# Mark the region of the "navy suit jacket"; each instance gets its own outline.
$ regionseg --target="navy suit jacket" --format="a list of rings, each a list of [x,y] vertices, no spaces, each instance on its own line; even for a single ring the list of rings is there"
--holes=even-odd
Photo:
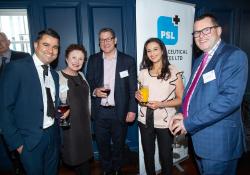
[[[10,58],[10,62],[15,61],[20,59],[25,58],[31,55],[28,53],[17,51],[12,50],[10,51],[11,53]],[[1,72],[0,75],[0,83],[3,84],[3,80],[2,75],[3,77],[3,72]],[[2,87],[0,84],[0,92],[2,92]],[[0,130],[0,135],[1,133],[1,128]],[[2,99],[1,97],[0,101]]]
[[[15,149],[24,144],[25,149],[32,150],[39,142],[41,138],[43,131],[43,122],[44,108],[43,103],[41,86],[36,68],[32,57],[28,55],[28,57],[15,61],[9,63],[6,66],[3,73],[2,93],[2,100],[0,122],[6,142],[11,150]],[[58,74],[52,70],[51,73],[54,80],[56,91],[55,101],[56,107],[58,103],[59,81]],[[57,133],[58,140],[59,142],[59,136]]]
[[[135,92],[137,88],[137,84],[136,65],[135,61],[133,58],[118,51],[117,52],[116,74],[115,77],[115,90],[114,95],[117,115],[121,122],[125,122],[125,119],[128,112],[137,112],[137,104],[135,100]],[[93,55],[89,58],[88,62],[87,73],[86,77],[90,86],[91,94],[93,94],[94,89],[103,86],[104,72],[103,57],[102,59],[103,52],[98,53]],[[92,97],[92,117],[96,119],[99,111],[101,102],[101,98]],[[123,78],[119,74],[123,71],[128,71],[128,76]]]
[[[248,74],[248,60],[246,54],[240,49],[225,43],[222,41],[208,64],[198,82],[191,99],[189,107],[189,112],[188,116],[184,121],[185,128],[191,135],[195,152],[199,157],[214,160],[218,160],[225,161],[235,159],[241,156],[241,155],[244,150],[244,135],[241,114],[241,104],[246,86]],[[190,85],[194,75],[202,59],[202,56],[195,61],[192,71],[189,83],[188,83],[184,93],[184,98],[186,92]],[[216,78],[204,83],[203,75],[213,74],[213,70]]]

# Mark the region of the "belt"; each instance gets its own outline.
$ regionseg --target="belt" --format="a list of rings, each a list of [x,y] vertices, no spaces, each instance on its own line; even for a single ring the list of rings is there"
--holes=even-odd
[[[115,106],[109,105],[110,106],[105,106],[101,105],[101,107],[107,109],[111,109],[115,108]]]

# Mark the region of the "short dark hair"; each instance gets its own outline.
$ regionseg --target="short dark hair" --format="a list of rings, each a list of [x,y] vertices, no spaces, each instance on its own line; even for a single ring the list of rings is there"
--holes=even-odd
[[[113,38],[116,38],[116,35],[113,29],[109,28],[102,28],[101,30],[100,28],[99,35],[100,38],[100,34],[104,32],[110,32]]]
[[[84,46],[79,44],[70,44],[65,51],[65,57],[67,58],[69,56],[70,52],[75,51],[73,50],[78,50],[82,52],[84,56],[84,62],[86,62],[87,56],[87,52]]]
[[[203,20],[203,19],[208,17],[209,18],[211,19],[212,23],[216,26],[220,26],[220,25],[217,18],[214,14],[210,13],[205,13],[195,19],[195,23],[197,21]]]
[[[46,28],[48,29],[45,29],[39,32],[37,37],[35,41],[38,42],[44,35],[48,35],[54,38],[57,38],[59,41],[60,44],[60,36],[56,31],[51,28]]]

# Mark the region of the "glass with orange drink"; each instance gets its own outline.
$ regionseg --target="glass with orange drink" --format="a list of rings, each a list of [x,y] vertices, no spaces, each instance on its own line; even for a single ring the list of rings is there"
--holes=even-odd
[[[142,98],[141,104],[146,105],[148,103],[149,91],[149,87],[144,85],[140,87],[140,91]]]

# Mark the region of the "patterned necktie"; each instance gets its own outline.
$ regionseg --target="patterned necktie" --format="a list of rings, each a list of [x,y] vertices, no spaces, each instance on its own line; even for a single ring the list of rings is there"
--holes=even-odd
[[[207,62],[209,54],[207,53],[204,54],[204,55],[201,63],[193,80],[190,86],[190,87],[187,92],[183,103],[183,115],[185,119],[188,115],[189,101],[190,103],[191,98],[197,84],[200,77]]]
[[[0,69],[0,74],[1,74],[3,70],[6,63],[7,58],[6,57],[2,57],[2,61]]]
[[[55,116],[55,109],[51,94],[50,89],[49,87],[44,87],[46,88],[47,102],[47,115],[51,117],[52,118],[56,117]],[[48,65],[42,65],[43,71],[43,75],[44,81],[46,76],[48,77]]]

